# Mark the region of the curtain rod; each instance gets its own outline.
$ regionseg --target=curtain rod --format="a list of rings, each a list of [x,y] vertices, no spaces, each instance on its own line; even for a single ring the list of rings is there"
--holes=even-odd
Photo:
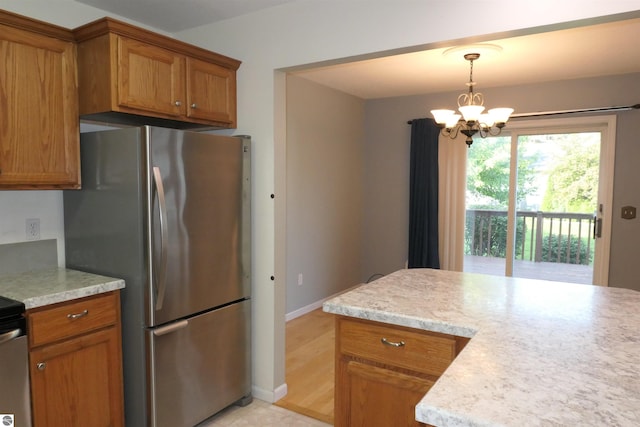
[[[533,117],[546,116],[567,114],[590,113],[594,112],[615,111],[622,111],[634,109],[640,109],[640,104],[636,104],[632,105],[592,108],[582,109],[564,110],[554,111],[538,112],[524,113],[514,114],[509,118],[522,118]],[[413,120],[409,120],[406,124],[411,124]]]
[[[542,116],[557,115],[567,114],[588,113],[596,112],[615,111],[622,111],[634,109],[640,109],[640,104],[633,104],[635,105],[603,107],[595,108],[580,109],[566,110],[553,111],[541,112],[536,112],[515,114],[511,115],[511,118],[521,118]]]

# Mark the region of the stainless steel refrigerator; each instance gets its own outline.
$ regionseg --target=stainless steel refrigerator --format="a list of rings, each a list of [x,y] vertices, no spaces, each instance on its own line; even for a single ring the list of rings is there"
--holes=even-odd
[[[251,398],[250,351],[250,240],[250,139],[145,126],[81,134],[82,189],[63,191],[66,267],[125,279],[126,286],[122,291],[122,328],[126,426],[166,427],[193,426],[231,404],[249,402]]]

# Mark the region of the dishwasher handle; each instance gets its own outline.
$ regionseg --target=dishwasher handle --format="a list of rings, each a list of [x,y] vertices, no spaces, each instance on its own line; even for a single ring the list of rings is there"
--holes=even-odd
[[[13,330],[12,330],[2,334],[0,334],[0,344],[10,341],[22,335],[22,329],[18,328]]]

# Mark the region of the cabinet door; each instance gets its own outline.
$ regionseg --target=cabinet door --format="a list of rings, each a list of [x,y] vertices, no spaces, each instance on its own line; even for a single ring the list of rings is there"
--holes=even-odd
[[[211,121],[230,125],[235,128],[236,122],[236,74],[234,70],[214,64],[191,58],[187,58],[187,90],[188,98],[187,115],[191,118]]]
[[[343,377],[342,385],[337,386],[335,399],[342,404],[336,406],[335,425],[354,427],[424,426],[415,419],[415,407],[434,383],[426,379],[372,365],[351,360],[342,360],[340,364],[339,372]]]
[[[119,36],[118,43],[118,58],[119,64],[117,81],[119,106],[171,116],[185,116],[185,58],[170,51]]]
[[[0,69],[0,188],[78,188],[80,183],[79,168],[79,131],[75,52],[75,47],[73,43],[10,27],[0,26],[0,55],[3,59]]]
[[[122,372],[119,333],[115,326],[92,333],[35,349],[30,352],[30,368],[34,427],[65,427],[104,426],[115,427],[124,425],[122,383]]]

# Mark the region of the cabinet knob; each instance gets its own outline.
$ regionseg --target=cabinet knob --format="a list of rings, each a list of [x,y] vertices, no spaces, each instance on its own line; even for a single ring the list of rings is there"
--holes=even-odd
[[[179,106],[178,107],[182,105],[181,101],[175,101],[175,106]]]
[[[197,104],[196,103],[192,103],[191,106],[192,109],[196,109],[197,108]]]
[[[36,366],[39,371],[43,371],[46,367],[46,362],[38,362]]]

